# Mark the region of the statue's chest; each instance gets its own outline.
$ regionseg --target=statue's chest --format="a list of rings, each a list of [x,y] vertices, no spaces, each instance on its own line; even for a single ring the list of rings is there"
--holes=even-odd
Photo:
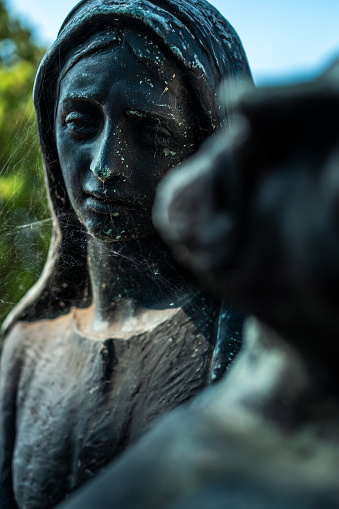
[[[188,400],[205,385],[213,347],[213,340],[208,332],[201,333],[191,320],[180,312],[177,319],[164,322],[153,331],[125,340],[109,339],[103,342],[96,342],[83,337],[73,330],[67,338],[57,338],[40,348],[36,346],[27,352],[28,360],[22,374],[18,395],[18,406],[16,444],[14,453],[13,474],[14,492],[20,507],[41,509],[51,507],[102,468],[129,444],[149,428],[153,420],[168,410]]]

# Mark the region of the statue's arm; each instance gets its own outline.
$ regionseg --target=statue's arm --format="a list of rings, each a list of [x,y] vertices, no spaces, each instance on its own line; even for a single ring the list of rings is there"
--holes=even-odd
[[[15,327],[4,340],[0,361],[0,509],[18,509],[14,497],[12,479],[12,463],[15,439],[16,406],[17,398],[17,389],[21,368],[23,355],[22,340],[22,336],[20,333],[20,327]]]

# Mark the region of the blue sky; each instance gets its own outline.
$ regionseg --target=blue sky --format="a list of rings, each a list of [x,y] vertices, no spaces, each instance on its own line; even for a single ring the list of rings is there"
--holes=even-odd
[[[260,85],[264,84],[295,81],[317,73],[339,54],[339,0],[212,0],[212,4],[227,18],[237,31],[244,45],[256,83]],[[76,4],[78,0],[5,0],[7,5],[35,30],[36,35],[42,43],[49,45],[55,38],[59,27],[70,9]]]

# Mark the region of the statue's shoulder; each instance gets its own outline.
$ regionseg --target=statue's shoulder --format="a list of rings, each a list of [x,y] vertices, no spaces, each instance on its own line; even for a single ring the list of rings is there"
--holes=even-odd
[[[14,357],[17,357],[22,355],[27,340],[26,327],[27,323],[23,322],[16,322],[1,338],[1,363],[6,365],[8,363],[6,361]]]
[[[11,328],[1,339],[0,377],[0,409],[7,399],[6,394],[15,392],[21,373],[26,351],[27,336],[25,332],[25,322],[16,322]]]
[[[54,337],[59,336],[71,325],[71,319],[70,315],[65,315],[60,317],[52,319],[37,320],[32,322],[20,321],[16,322],[4,335],[1,339],[1,364],[4,365],[10,361],[22,359],[26,356],[27,352],[32,349],[40,348]]]

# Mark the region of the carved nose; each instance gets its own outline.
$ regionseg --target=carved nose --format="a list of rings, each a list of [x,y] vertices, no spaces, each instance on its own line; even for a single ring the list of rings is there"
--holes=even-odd
[[[91,170],[95,176],[96,177],[103,183],[110,178],[113,174],[113,172],[107,164],[106,165],[101,163],[101,161],[93,161],[90,167]]]
[[[99,145],[96,145],[96,152],[93,153],[93,159],[90,166],[90,169],[97,179],[98,178],[102,183],[113,177],[118,177],[120,174],[120,170],[117,165],[116,157],[117,155],[115,150],[116,134],[112,127],[108,122],[106,129],[106,131],[99,142]]]

